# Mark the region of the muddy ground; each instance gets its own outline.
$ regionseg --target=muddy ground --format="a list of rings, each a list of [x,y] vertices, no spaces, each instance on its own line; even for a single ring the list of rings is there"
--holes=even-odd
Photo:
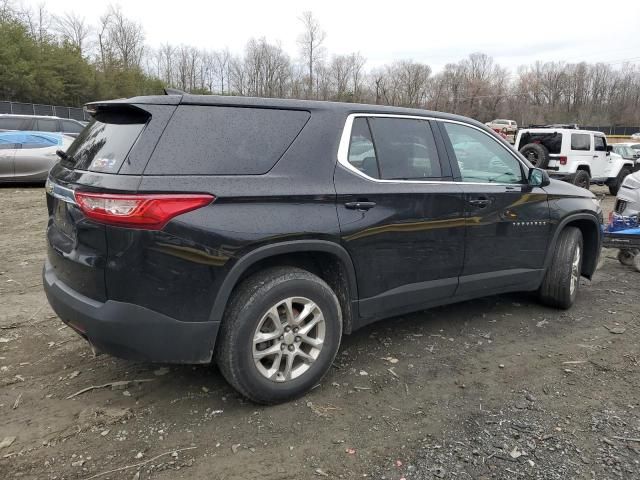
[[[57,479],[279,479],[352,478],[397,479],[640,478],[640,274],[616,262],[615,251],[605,251],[605,261],[592,282],[583,280],[577,304],[566,313],[539,306],[529,294],[497,296],[383,321],[345,338],[332,371],[319,386],[298,402],[267,408],[246,402],[231,389],[214,367],[163,366],[129,362],[102,355],[94,358],[87,344],[62,324],[49,307],[42,290],[40,274],[44,256],[45,203],[43,189],[35,187],[0,187],[0,478]],[[83,388],[123,382],[67,398]],[[611,196],[604,203],[611,209]]]

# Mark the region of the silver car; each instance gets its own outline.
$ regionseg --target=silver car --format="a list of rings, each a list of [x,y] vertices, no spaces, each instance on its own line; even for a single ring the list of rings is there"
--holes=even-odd
[[[58,150],[66,151],[74,139],[61,134],[46,132],[14,132],[0,132],[0,182],[45,182],[51,167],[60,159],[57,154]]]

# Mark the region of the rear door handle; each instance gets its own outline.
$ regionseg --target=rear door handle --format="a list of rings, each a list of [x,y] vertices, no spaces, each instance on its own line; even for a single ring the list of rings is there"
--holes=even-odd
[[[347,209],[358,210],[366,211],[376,206],[376,202],[364,201],[357,201],[355,202],[347,202],[344,204]]]
[[[473,199],[469,200],[469,203],[474,206],[481,208],[484,208],[489,205],[490,201],[489,199],[485,198],[479,198],[477,199]]]

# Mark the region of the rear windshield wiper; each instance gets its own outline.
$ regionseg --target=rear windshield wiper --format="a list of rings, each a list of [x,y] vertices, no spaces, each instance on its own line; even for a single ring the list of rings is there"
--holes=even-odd
[[[60,150],[56,150],[56,154],[63,160],[74,164],[76,163],[76,159],[71,155],[70,155],[64,151],[59,149]]]

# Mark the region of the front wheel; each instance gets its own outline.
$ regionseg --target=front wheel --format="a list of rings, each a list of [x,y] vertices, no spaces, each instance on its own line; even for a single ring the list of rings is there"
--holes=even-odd
[[[609,191],[612,196],[616,196],[626,176],[630,174],[631,170],[627,167],[623,167],[619,173],[612,182],[608,184]]]
[[[340,305],[335,294],[323,280],[307,271],[291,267],[275,267],[259,272],[245,280],[236,290],[223,319],[216,355],[217,364],[228,382],[243,395],[256,403],[271,404],[283,402],[300,396],[316,385],[328,371],[338,350],[342,333],[342,321]]]
[[[542,303],[556,308],[567,309],[573,305],[577,295],[581,273],[583,254],[583,240],[581,231],[575,227],[566,227],[560,234],[556,244],[556,248],[539,291],[539,296]]]

